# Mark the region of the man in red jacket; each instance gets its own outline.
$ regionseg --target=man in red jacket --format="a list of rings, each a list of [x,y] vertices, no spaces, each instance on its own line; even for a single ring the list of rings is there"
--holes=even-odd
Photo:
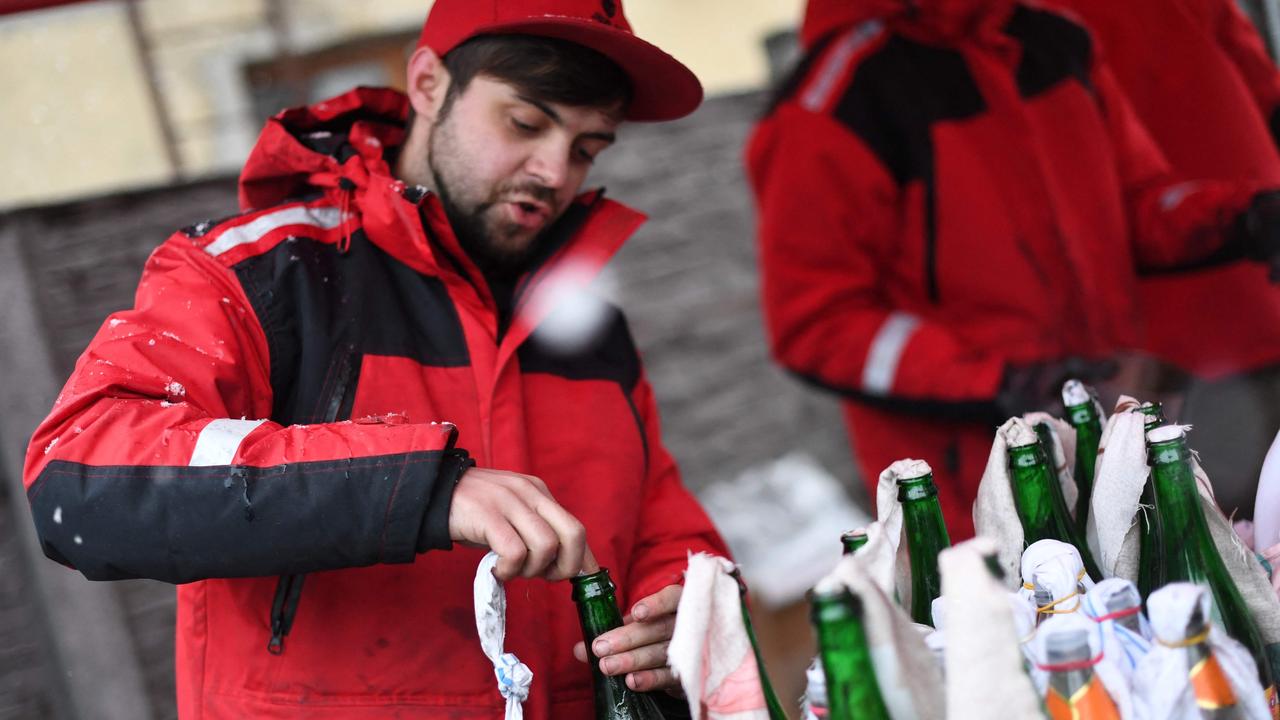
[[[807,55],[749,141],[747,161],[758,204],[765,318],[777,360],[800,377],[844,395],[846,418],[863,477],[871,484],[892,460],[919,456],[931,462],[952,538],[972,535],[971,504],[990,450],[994,427],[1004,416],[1049,406],[1063,378],[1102,375],[1115,351],[1137,344],[1134,266],[1156,270],[1243,256],[1264,259],[1275,253],[1275,198],[1231,183],[1176,183],[1081,26],[1057,14],[1013,0],[810,0],[801,33]]]
[[[1083,19],[1100,43],[1117,80],[1173,168],[1183,177],[1251,181],[1280,187],[1280,159],[1275,134],[1280,127],[1280,76],[1258,33],[1233,0],[1055,0]],[[1175,388],[1188,393],[1181,420],[1196,425],[1195,444],[1214,480],[1216,497],[1226,512],[1250,518],[1254,493],[1265,452],[1280,425],[1280,289],[1269,282],[1266,267],[1239,261],[1187,272],[1144,276],[1139,279],[1140,308],[1147,325],[1144,349],[1194,375],[1193,381],[1181,377]]]
[[[662,445],[654,398],[621,313],[614,309],[587,345],[557,346],[539,331],[600,269],[644,218],[594,191],[579,193],[594,157],[611,145],[620,121],[671,119],[692,112],[702,88],[687,67],[633,35],[616,1],[436,0],[408,69],[408,92],[364,88],[271,118],[241,176],[242,215],[188,227],[161,245],[147,262],[133,309],[112,315],[93,340],[30,446],[24,474],[37,531],[47,554],[95,579],[148,577],[181,584],[178,590],[177,694],[183,718],[494,718],[505,706],[476,633],[471,583],[485,549],[495,550],[508,598],[506,647],[533,670],[525,715],[538,720],[593,717],[592,684],[573,601],[564,579],[599,563],[610,569],[629,614],[627,623],[592,645],[603,671],[644,692],[674,685],[664,654],[688,551],[727,552]]]

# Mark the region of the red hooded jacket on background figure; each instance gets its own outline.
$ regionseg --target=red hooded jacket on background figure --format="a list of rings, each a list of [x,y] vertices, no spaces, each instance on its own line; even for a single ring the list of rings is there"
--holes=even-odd
[[[1280,186],[1280,158],[1273,133],[1280,124],[1280,76],[1257,31],[1232,0],[1054,0],[1079,14],[1105,48],[1108,63],[1136,112],[1174,168],[1184,177],[1253,181]],[[1280,291],[1269,283],[1266,268],[1256,263],[1238,262],[1192,272],[1145,277],[1140,280],[1141,308],[1148,322],[1145,349],[1162,358],[1209,379],[1280,363]]]
[[[1135,267],[1162,269],[1208,258],[1221,244],[1224,231],[1252,197],[1252,189],[1217,183],[1177,184],[1082,27],[1059,14],[1010,0],[942,0],[908,3],[895,0],[812,0],[801,33],[809,54],[749,142],[747,161],[758,204],[765,317],[775,357],[792,372],[846,397],[845,414],[862,474],[870,486],[891,461],[914,456],[931,462],[953,540],[972,535],[971,507],[998,421],[992,406],[1007,366],[1072,356],[1099,358],[1140,342],[1135,304]]]
[[[83,355],[50,415],[36,431],[24,471],[29,498],[44,551],[96,580],[145,577],[183,584],[178,589],[176,675],[179,712],[183,718],[501,718],[504,704],[476,633],[471,587],[482,550],[449,547],[448,499],[469,453],[480,465],[536,475],[583,525],[597,560],[612,571],[624,606],[681,579],[688,551],[727,552],[662,445],[654,398],[624,320],[616,310],[595,344],[572,352],[544,345],[532,331],[554,308],[544,297],[557,282],[586,283],[642,221],[642,216],[593,192],[580,197],[553,230],[553,253],[524,277],[510,327],[499,333],[496,306],[481,275],[454,238],[437,197],[393,179],[384,155],[403,142],[407,100],[395,91],[361,89],[312,107],[283,112],[269,122],[241,177],[242,215],[175,233],[148,260],[133,309],[111,315]],[[524,712],[533,720],[593,717],[591,674],[570,652],[582,635],[568,584],[516,579],[508,584],[507,648],[533,669],[534,681]]]

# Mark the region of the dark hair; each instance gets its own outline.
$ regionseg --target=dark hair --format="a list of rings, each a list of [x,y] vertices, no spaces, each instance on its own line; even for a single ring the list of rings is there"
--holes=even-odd
[[[447,114],[454,98],[465,90],[474,76],[484,75],[514,86],[521,93],[537,100],[573,106],[608,107],[619,104],[625,109],[632,96],[631,81],[618,65],[597,51],[569,41],[528,35],[481,35],[468,40],[446,54],[442,60],[450,74],[451,84],[442,105],[441,114]]]

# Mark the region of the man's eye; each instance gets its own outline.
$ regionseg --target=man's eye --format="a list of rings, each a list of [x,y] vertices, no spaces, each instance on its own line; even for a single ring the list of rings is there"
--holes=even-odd
[[[518,130],[524,133],[533,133],[538,129],[534,126],[523,122],[513,117],[511,120],[513,126]]]
[[[580,160],[590,164],[594,164],[595,155],[583,148],[580,148],[575,152]]]

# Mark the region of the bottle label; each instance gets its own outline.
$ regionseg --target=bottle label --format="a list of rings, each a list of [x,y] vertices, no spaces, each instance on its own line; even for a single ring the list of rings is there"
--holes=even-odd
[[[1236,706],[1237,698],[1215,656],[1211,654],[1203,658],[1192,667],[1189,674],[1192,687],[1198,706],[1203,709],[1216,709]]]
[[[1077,720],[1082,717],[1091,720],[1121,720],[1118,710],[1099,679],[1095,677],[1074,692],[1070,698],[1065,697],[1050,685],[1045,697],[1045,707],[1051,720]]]
[[[1271,718],[1274,720],[1280,720],[1280,695],[1278,695],[1276,686],[1273,685],[1266,688],[1265,693],[1267,700]]]

